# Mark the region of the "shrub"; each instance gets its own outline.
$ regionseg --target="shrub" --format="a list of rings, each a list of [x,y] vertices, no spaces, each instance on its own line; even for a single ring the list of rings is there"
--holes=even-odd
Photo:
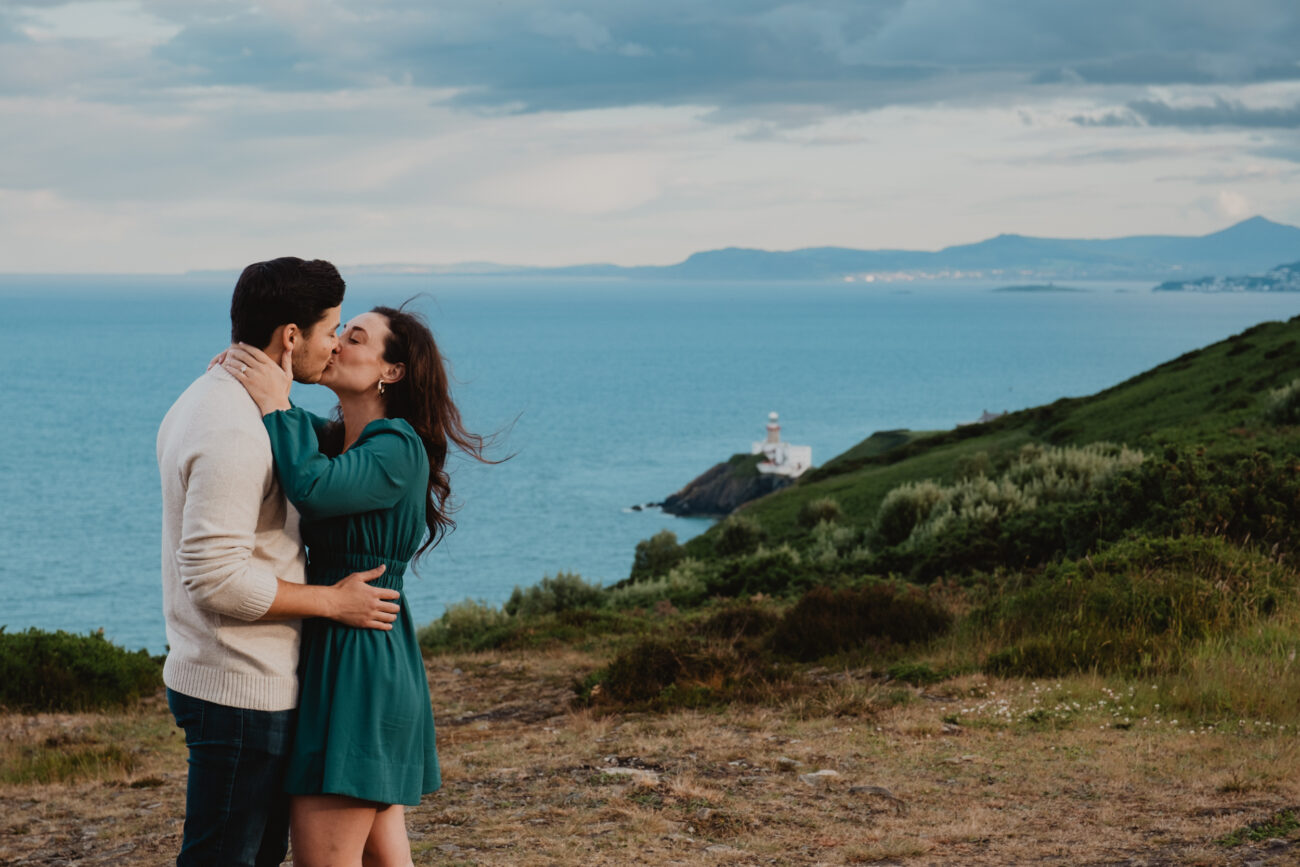
[[[834,498],[824,497],[807,501],[801,506],[798,516],[798,525],[811,530],[823,522],[833,523],[841,519],[842,511],[840,505]]]
[[[915,686],[922,686],[937,683],[943,680],[943,676],[926,663],[906,662],[900,662],[890,666],[885,673],[889,679],[903,682]]]
[[[1091,671],[1154,674],[1178,671],[1190,646],[1212,636],[1221,636],[1272,613],[1286,597],[1295,595],[1296,574],[1266,556],[1237,548],[1218,538],[1198,537],[1161,538],[1137,537],[1112,545],[1094,557],[1057,564],[1021,587],[1013,588],[975,613],[975,622],[1005,646],[986,661],[986,670],[1003,675],[1052,676],[1074,671]]]
[[[824,587],[815,588],[806,593],[784,617],[772,635],[772,645],[778,652],[806,662],[857,648],[869,643],[904,644],[927,640],[948,630],[952,622],[952,615],[918,588],[889,582],[878,582],[858,588],[835,590]]]
[[[441,617],[421,628],[418,637],[421,648],[427,652],[446,650],[481,650],[499,646],[511,637],[513,630],[512,618],[502,610],[480,601],[468,599],[448,606]]]
[[[575,573],[560,572],[553,578],[546,576],[538,583],[527,588],[515,587],[509,599],[503,607],[506,614],[513,616],[530,617],[580,608],[597,608],[603,605],[605,598],[604,591],[599,585],[588,583]]]
[[[781,617],[770,609],[750,602],[728,604],[718,609],[700,624],[699,629],[700,633],[706,636],[728,639],[759,636],[768,632],[778,624]]]
[[[1143,452],[1102,442],[1079,447],[1046,448],[1030,445],[1022,448],[1020,457],[1008,469],[1004,478],[1022,491],[1024,495],[1039,504],[1079,499],[1096,484],[1115,474],[1135,469],[1144,461]]]
[[[725,558],[743,556],[756,550],[765,538],[764,530],[756,520],[748,516],[734,515],[724,521],[718,534],[714,541],[715,554]]]
[[[1028,444],[1000,477],[992,479],[979,474],[946,486],[930,481],[907,483],[891,491],[882,502],[876,521],[876,537],[885,547],[909,544],[915,548],[928,548],[960,527],[968,535],[983,536],[988,528],[996,528],[1010,516],[1033,511],[1048,504],[1077,501],[1087,496],[1095,486],[1114,475],[1135,469],[1144,461],[1142,452],[1106,443],[1096,443],[1081,447],[1046,447]]]
[[[758,653],[753,644],[730,641],[701,642],[692,638],[684,638],[673,644],[661,637],[643,640],[621,653],[604,670],[598,670],[574,685],[579,701],[594,705],[620,704],[663,710],[680,707],[698,707],[741,701],[767,701],[775,684],[788,679],[787,666],[775,663],[766,655]]]
[[[1300,424],[1300,378],[1296,378],[1285,386],[1270,393],[1268,405],[1265,414],[1266,419],[1274,425],[1293,425]]]
[[[615,701],[627,703],[647,701],[655,698],[667,687],[674,683],[685,669],[682,656],[672,646],[660,639],[645,639],[617,656],[604,671],[602,691]]]
[[[954,477],[960,480],[965,480],[980,477],[986,477],[992,475],[994,471],[993,461],[987,451],[980,451],[973,454],[962,455],[956,462],[954,469]]]
[[[876,536],[883,546],[894,546],[903,543],[918,525],[927,520],[935,506],[943,499],[945,489],[931,481],[906,482],[890,491],[881,502],[876,521]]]
[[[802,591],[821,582],[822,574],[815,565],[805,563],[799,553],[787,544],[775,549],[762,549],[749,556],[735,558],[722,564],[715,574],[709,576],[707,587],[709,594],[734,597],[744,594],[788,595]]]
[[[665,529],[648,539],[638,542],[635,549],[634,560],[628,580],[635,582],[665,575],[685,558],[685,553],[677,541],[677,537],[672,531]]]
[[[844,526],[823,521],[817,524],[807,536],[807,546],[802,552],[807,560],[824,569],[845,569],[849,571],[865,571],[870,559],[870,551],[866,545],[863,530],[850,526]]]
[[[617,609],[650,608],[664,599],[678,607],[691,607],[700,603],[708,593],[706,579],[707,567],[691,557],[681,561],[665,575],[619,586],[605,591],[605,601],[611,607]]]
[[[497,646],[512,649],[562,644],[571,645],[611,636],[644,631],[646,625],[643,619],[604,609],[578,608],[515,621]]]
[[[0,705],[12,710],[29,712],[90,710],[125,705],[157,691],[162,685],[160,663],[143,650],[130,652],[106,640],[101,632],[79,635],[61,631],[51,633],[33,628],[17,633],[7,633],[0,625]]]

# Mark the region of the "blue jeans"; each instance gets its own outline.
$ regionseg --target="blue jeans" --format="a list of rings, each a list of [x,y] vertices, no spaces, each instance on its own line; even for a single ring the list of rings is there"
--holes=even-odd
[[[283,791],[283,780],[296,711],[269,712],[230,707],[186,696],[168,688],[168,703],[179,727],[183,729],[190,756],[182,848],[176,863],[179,867],[270,867],[281,864],[287,852],[289,815],[288,798]]]

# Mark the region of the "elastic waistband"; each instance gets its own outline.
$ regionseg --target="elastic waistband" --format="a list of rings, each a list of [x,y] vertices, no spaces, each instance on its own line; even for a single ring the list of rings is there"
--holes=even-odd
[[[334,551],[307,551],[307,562],[312,568],[332,571],[353,572],[364,572],[382,565],[388,568],[383,569],[383,577],[398,578],[406,575],[408,560],[396,560],[375,554],[352,554],[352,552]]]

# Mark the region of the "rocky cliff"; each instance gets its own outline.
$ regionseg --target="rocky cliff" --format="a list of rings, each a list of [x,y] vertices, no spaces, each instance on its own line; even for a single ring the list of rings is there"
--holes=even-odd
[[[664,511],[677,516],[725,516],[742,504],[792,484],[793,480],[787,477],[758,473],[757,465],[764,457],[760,455],[737,454],[727,461],[716,465],[664,500],[661,507]]]

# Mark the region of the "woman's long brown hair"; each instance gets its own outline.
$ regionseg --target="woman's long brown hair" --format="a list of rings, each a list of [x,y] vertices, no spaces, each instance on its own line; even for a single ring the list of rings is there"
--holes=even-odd
[[[428,456],[429,470],[426,498],[427,537],[416,553],[417,558],[436,545],[455,526],[449,476],[444,467],[450,446],[454,445],[466,454],[483,463],[501,463],[482,454],[493,439],[467,431],[450,393],[448,376],[434,337],[423,316],[405,309],[408,300],[401,308],[378,306],[371,310],[387,319],[389,330],[382,355],[386,362],[405,365],[405,376],[384,388],[385,417],[405,419],[420,437]],[[336,431],[326,431],[322,445],[335,452],[342,446],[342,423]]]

